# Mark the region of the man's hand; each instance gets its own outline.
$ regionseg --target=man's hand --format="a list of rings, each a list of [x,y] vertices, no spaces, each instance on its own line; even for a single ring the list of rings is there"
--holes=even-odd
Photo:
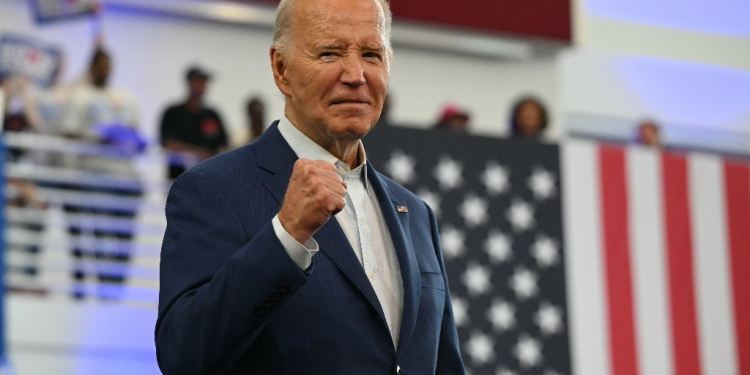
[[[345,205],[346,184],[336,172],[335,166],[329,162],[300,159],[295,164],[281,209],[278,215],[279,220],[286,231],[299,243],[304,244],[334,215],[344,209]]]

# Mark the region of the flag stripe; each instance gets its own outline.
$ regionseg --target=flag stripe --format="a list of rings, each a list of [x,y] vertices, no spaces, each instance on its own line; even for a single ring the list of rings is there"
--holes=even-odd
[[[566,225],[565,239],[566,249],[565,259],[567,291],[569,306],[569,322],[571,338],[572,373],[578,375],[607,375],[611,373],[608,345],[606,334],[607,328],[605,300],[605,293],[602,281],[604,279],[601,249],[602,240],[600,232],[592,229],[600,225],[600,200],[592,198],[600,195],[598,147],[589,141],[570,140],[562,145],[562,163],[564,221]]]
[[[726,162],[725,167],[725,184],[726,192],[728,225],[729,229],[728,233],[730,245],[735,322],[738,365],[740,375],[750,375],[750,222],[750,172],[747,165],[731,162]]]
[[[613,375],[634,375],[638,374],[635,335],[633,307],[628,218],[628,201],[624,150],[618,147],[600,146],[600,175],[604,244],[604,252],[606,276],[607,302],[609,318],[610,348]]]
[[[641,375],[673,375],[671,341],[667,301],[668,294],[665,273],[666,268],[663,229],[663,207],[660,153],[653,149],[641,148],[632,148],[627,151],[628,185],[630,207],[631,249],[633,264],[634,288],[639,367]]]
[[[665,228],[667,248],[669,290],[673,348],[675,368],[676,373],[682,375],[700,375],[701,371],[697,332],[695,306],[693,260],[689,200],[687,181],[687,165],[686,158],[682,155],[669,153],[665,153],[662,158],[665,213]]]
[[[699,325],[701,355],[704,375],[737,375],[735,352],[734,326],[731,300],[730,271],[726,219],[726,208],[724,196],[724,181],[723,160],[717,156],[705,154],[695,154],[689,157],[689,178],[692,230],[695,260],[696,292],[696,301]]]

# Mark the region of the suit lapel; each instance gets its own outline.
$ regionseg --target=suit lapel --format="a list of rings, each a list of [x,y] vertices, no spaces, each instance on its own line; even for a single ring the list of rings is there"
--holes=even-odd
[[[387,328],[387,325],[383,311],[376,294],[341,227],[333,216],[313,237],[318,243],[320,249],[352,283],[365,297],[378,313]],[[278,120],[270,127],[258,141],[256,154],[257,166],[271,173],[263,181],[265,187],[273,196],[280,205],[283,201],[293,169],[294,164],[298,158],[277,128]]]
[[[258,167],[270,172],[263,181],[264,185],[267,189],[280,205],[283,201],[293,169],[294,164],[298,158],[294,152],[278,130],[278,121],[275,121],[256,142],[256,162]]]
[[[313,236],[319,245],[320,249],[353,284],[365,297],[378,313],[385,327],[387,327],[387,323],[385,317],[382,307],[372,286],[365,273],[363,268],[337,220],[332,218]]]
[[[379,200],[381,209],[392,239],[399,263],[404,292],[402,319],[399,342],[399,348],[405,348],[411,337],[415,327],[421,298],[421,283],[419,270],[409,231],[409,213],[396,212],[396,206],[406,206],[406,202],[394,192],[388,190],[379,178],[370,162],[368,160],[368,178],[371,182]]]

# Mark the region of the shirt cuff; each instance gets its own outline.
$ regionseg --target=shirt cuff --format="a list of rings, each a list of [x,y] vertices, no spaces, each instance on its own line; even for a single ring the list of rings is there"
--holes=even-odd
[[[311,238],[303,245],[293,238],[285,229],[276,214],[272,221],[273,228],[276,235],[292,260],[303,270],[307,270],[310,266],[312,261],[312,257],[319,249],[318,243],[312,238]]]

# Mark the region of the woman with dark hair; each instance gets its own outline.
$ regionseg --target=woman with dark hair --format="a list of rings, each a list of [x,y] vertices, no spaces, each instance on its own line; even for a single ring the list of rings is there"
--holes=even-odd
[[[511,134],[511,138],[540,139],[543,132],[548,126],[548,120],[547,111],[541,101],[533,97],[522,97],[513,107],[510,118]]]

